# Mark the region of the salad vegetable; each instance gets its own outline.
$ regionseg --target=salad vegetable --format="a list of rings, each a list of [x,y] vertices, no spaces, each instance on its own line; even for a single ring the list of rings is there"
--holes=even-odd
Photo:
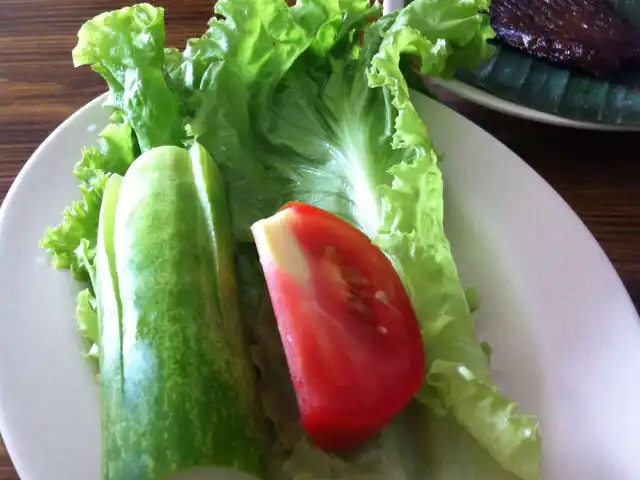
[[[173,145],[151,149],[138,158],[124,176],[112,175],[107,184],[100,214],[95,280],[100,324],[100,374],[103,440],[103,478],[116,480],[172,478],[179,473],[202,469],[239,471],[263,477],[265,472],[263,419],[260,414],[253,370],[238,315],[233,254],[225,195],[214,161],[201,146],[196,144],[188,151]]]
[[[84,199],[63,213],[63,223],[48,232],[42,244],[54,255],[54,265],[71,268],[79,279],[90,280],[94,265],[99,209],[108,176],[123,173],[139,153],[161,146],[201,144],[215,160],[227,193],[231,242],[235,243],[242,322],[249,331],[253,359],[261,373],[258,382],[265,412],[275,432],[273,458],[284,459],[274,470],[285,478],[352,478],[365,473],[377,479],[446,478],[441,465],[448,461],[456,470],[463,461],[475,478],[509,478],[508,471],[524,480],[539,479],[541,456],[536,419],[517,413],[515,405],[498,391],[492,379],[485,348],[477,337],[469,302],[459,278],[443,226],[443,184],[437,156],[425,126],[413,104],[409,88],[414,64],[426,75],[449,76],[460,67],[473,67],[492,53],[487,41],[493,34],[485,14],[489,0],[416,0],[402,10],[377,19],[380,7],[365,0],[299,0],[291,7],[280,0],[220,0],[203,36],[189,40],[184,51],[164,47],[163,10],[144,3],[100,15],[83,25],[73,56],[76,64],[89,64],[108,82],[112,121],[99,148],[76,169]],[[270,398],[284,398],[293,391],[255,252],[250,227],[291,200],[316,205],[358,228],[387,255],[404,285],[419,325],[426,356],[426,377],[415,400],[393,423],[350,455],[330,455],[315,447],[295,426],[298,420],[278,412]],[[78,320],[85,335],[95,344],[95,282],[90,281],[88,290],[79,297]],[[221,290],[235,281],[226,276],[216,283],[212,295],[222,298]],[[404,454],[417,448],[423,462],[416,465]],[[405,438],[412,438],[413,449],[406,448]],[[97,343],[92,352],[105,347]]]
[[[264,271],[297,398],[302,425],[316,444],[327,450],[342,450],[354,448],[380,430],[406,406],[423,383],[425,372],[425,362],[418,324],[402,283],[387,257],[360,231],[334,215],[307,204],[294,203],[286,206],[277,214],[253,225],[252,229]]]

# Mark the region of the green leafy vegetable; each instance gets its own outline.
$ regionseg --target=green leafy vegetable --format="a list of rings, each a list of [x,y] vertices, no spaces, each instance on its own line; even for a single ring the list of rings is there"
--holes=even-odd
[[[99,338],[98,334],[99,330],[99,326],[96,301],[95,297],[90,288],[85,288],[78,294],[76,302],[76,321],[79,331],[84,338],[87,345],[87,356],[96,368],[98,367],[99,346],[98,348]]]
[[[163,64],[165,35],[164,26],[164,10],[147,4],[141,4],[119,10],[104,13],[85,23],[78,33],[78,43],[72,52],[75,67],[88,64],[106,80],[110,88],[110,103],[134,129],[142,151],[161,145],[180,145],[185,137],[179,105],[167,85],[162,68]]]
[[[515,405],[498,392],[492,381],[485,348],[478,340],[466,294],[460,282],[443,226],[443,208],[442,175],[431,152],[412,164],[401,164],[392,168],[394,179],[392,187],[383,187],[385,224],[376,240],[390,256],[404,280],[422,327],[422,336],[429,359],[427,385],[418,397],[427,403],[442,402],[441,407],[450,412],[504,468],[517,474],[524,479],[539,478],[541,452],[535,419],[515,413]]]
[[[119,125],[108,125],[101,133],[98,147],[84,148],[80,162],[74,168],[74,174],[80,182],[81,199],[74,202],[64,210],[61,223],[47,231],[41,243],[42,247],[52,254],[53,267],[70,269],[76,279],[85,281],[89,280],[89,275],[86,267],[83,263],[83,249],[78,250],[84,238],[89,242],[88,249],[94,249],[97,237],[98,219],[102,197],[108,177],[111,173],[123,174],[134,160],[134,147],[130,128],[127,124]]]
[[[97,170],[91,178],[82,182],[79,186],[81,199],[74,202],[63,211],[61,223],[47,231],[41,243],[42,247],[52,254],[52,263],[55,268],[68,268],[76,279],[85,281],[89,280],[88,272],[76,250],[80,245],[82,239],[87,239],[94,244],[97,233],[98,217],[102,196],[108,176],[103,172]]]
[[[83,149],[81,159],[74,168],[74,175],[80,182],[81,199],[74,202],[63,211],[61,223],[47,231],[41,243],[42,247],[52,255],[52,263],[55,268],[68,268],[76,279],[85,282],[92,280],[93,275],[100,209],[106,185],[111,174],[124,174],[133,161],[135,148],[131,128],[126,124],[116,125],[110,124],[100,134],[98,146]],[[97,337],[98,325],[93,285],[79,293],[77,298],[76,317],[78,328],[86,340],[88,355],[95,363],[98,353]]]
[[[412,79],[408,57],[415,58],[422,74],[449,77],[461,67],[473,68],[493,52],[486,42],[493,34],[485,14],[489,0],[416,0],[402,10],[369,23],[380,11],[367,0],[300,0],[291,8],[280,0],[219,0],[215,12],[225,18],[213,18],[203,37],[189,40],[184,51],[164,48],[163,10],[144,4],[104,14],[84,24],[74,55],[77,64],[88,63],[107,80],[119,127],[132,129],[142,151],[160,144],[175,145],[197,141],[216,159],[227,190],[235,239],[239,242],[250,239],[249,226],[292,199],[323,207],[357,225],[386,251],[403,279],[418,317],[428,359],[428,375],[418,400],[407,415],[414,420],[396,422],[351,458],[324,455],[305,440],[297,424],[273,399],[284,399],[291,387],[284,377],[282,348],[277,340],[252,246],[240,245],[237,260],[243,322],[252,327],[254,360],[260,370],[263,406],[279,437],[276,456],[285,459],[286,478],[351,478],[367,473],[374,479],[441,478],[437,459],[414,466],[405,457],[406,444],[398,439],[414,434],[417,451],[466,456],[471,474],[494,480],[511,471],[524,480],[534,480],[540,477],[540,446],[535,419],[517,414],[514,405],[497,391],[488,365],[488,347],[477,339],[470,307],[476,302],[464,292],[443,227],[443,178],[427,129],[410,100],[407,79]],[[81,174],[103,182],[82,209],[91,221],[65,213],[72,234],[47,235],[61,241],[50,243],[56,264],[77,269],[86,280],[92,269],[99,203],[107,176],[129,162],[112,164],[103,156],[85,160]],[[77,311],[87,337],[95,333],[90,293],[85,293]],[[459,440],[435,447],[439,437]],[[133,152],[133,145],[117,151]]]
[[[212,19],[209,29],[197,43],[191,43],[188,49],[198,61],[190,61],[192,72],[203,72],[200,84],[202,102],[189,126],[195,138],[207,148],[219,162],[230,192],[236,234],[239,239],[249,239],[249,225],[279,207],[287,198],[288,192],[281,182],[291,183],[290,174],[281,172],[290,162],[288,151],[283,155],[273,151],[271,144],[263,149],[261,136],[254,131],[262,127],[265,109],[280,108],[272,104],[275,92],[285,74],[292,76],[296,72],[309,71],[309,67],[326,60],[325,55],[332,46],[352,33],[351,29],[362,25],[379,10],[371,7],[368,0],[333,1],[307,0],[289,9],[284,2],[275,0],[257,2],[221,0],[216,6],[216,12],[225,16],[225,20]],[[288,121],[305,122],[304,111],[305,105],[297,105],[298,117]],[[309,138],[314,147],[326,140],[328,132],[322,132],[325,139]],[[316,134],[312,124],[300,133]],[[249,196],[245,192],[259,189],[261,195]],[[306,63],[300,58],[303,54],[310,60]],[[311,80],[309,76],[303,73],[304,79]],[[205,68],[201,63],[211,61]],[[298,161],[292,166],[297,169]],[[319,158],[316,151],[313,158]]]

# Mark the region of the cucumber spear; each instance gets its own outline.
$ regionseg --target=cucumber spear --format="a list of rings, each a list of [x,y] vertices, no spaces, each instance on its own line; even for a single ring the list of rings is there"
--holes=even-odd
[[[167,146],[148,150],[136,160],[124,177],[113,175],[109,180],[101,209],[96,260],[96,289],[100,326],[100,370],[103,446],[103,480],[232,479],[265,477],[265,451],[263,422],[256,391],[256,381],[238,311],[233,246],[228,209],[222,182],[215,163],[203,147],[196,143],[190,150]]]

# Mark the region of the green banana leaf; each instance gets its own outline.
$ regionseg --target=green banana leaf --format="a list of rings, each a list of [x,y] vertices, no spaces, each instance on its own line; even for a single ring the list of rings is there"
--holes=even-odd
[[[496,96],[533,109],[575,120],[616,125],[640,125],[640,72],[625,72],[606,80],[576,72],[536,59],[529,55],[499,44],[493,57],[474,71],[459,71],[456,75],[457,79],[485,90]],[[610,0],[619,13],[640,29],[640,0]]]

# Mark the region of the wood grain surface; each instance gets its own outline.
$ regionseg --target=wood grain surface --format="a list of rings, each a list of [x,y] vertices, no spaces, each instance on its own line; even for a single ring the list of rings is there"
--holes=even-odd
[[[102,81],[87,68],[73,69],[70,53],[76,42],[76,34],[83,21],[103,11],[124,6],[125,2],[110,0],[1,0],[0,5],[0,200],[4,197],[16,175],[35,149],[60,123],[77,109],[105,89]],[[512,149],[549,182],[575,210],[600,243],[619,272],[637,307],[640,303],[640,175],[639,133],[597,133],[546,126],[505,116],[445,95],[442,100],[494,135]],[[212,2],[195,0],[155,1],[166,8],[168,45],[180,47],[188,37],[200,34],[211,14]],[[0,446],[0,480],[14,480],[18,478],[4,449]]]

